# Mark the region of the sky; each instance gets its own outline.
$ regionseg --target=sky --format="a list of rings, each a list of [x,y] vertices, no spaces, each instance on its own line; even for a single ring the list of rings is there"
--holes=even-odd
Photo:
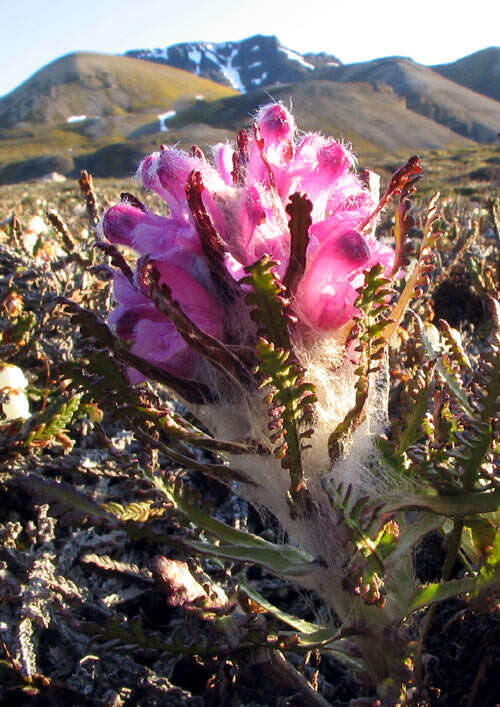
[[[397,55],[410,57],[422,64],[446,63],[484,48],[500,44],[500,2],[496,0],[477,0],[461,3],[456,0],[327,0],[250,0],[134,0],[0,0],[0,96],[9,92],[49,62],[69,52],[90,50],[107,53],[122,53],[128,49],[170,46],[175,43],[198,41],[235,41],[257,34],[276,35],[284,46],[300,52],[328,52],[346,63]]]

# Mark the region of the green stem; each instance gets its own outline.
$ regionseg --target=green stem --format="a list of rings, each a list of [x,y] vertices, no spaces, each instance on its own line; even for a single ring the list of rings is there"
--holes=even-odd
[[[448,581],[459,551],[464,523],[463,519],[455,519],[453,528],[451,533],[447,552],[442,571],[441,581],[444,582]],[[415,671],[416,681],[420,691],[422,687],[422,658],[423,648],[431,625],[434,620],[437,604],[433,604],[429,609],[425,618],[424,623],[419,642],[415,655]]]

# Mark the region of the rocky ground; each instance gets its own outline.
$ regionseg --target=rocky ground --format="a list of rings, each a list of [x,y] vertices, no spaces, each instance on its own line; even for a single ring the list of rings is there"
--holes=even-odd
[[[198,580],[219,584],[236,602],[238,582],[246,576],[271,603],[311,621],[323,612],[318,600],[256,569],[186,558],[177,550],[117,528],[73,495],[76,490],[138,526],[192,533],[193,528],[181,529],[176,515],[144,476],[143,469],[158,470],[191,484],[227,523],[273,537],[279,530],[216,482],[176,465],[135,435],[126,421],[113,416],[113,401],[77,395],[88,358],[96,353],[55,298],[66,297],[105,316],[110,304],[110,285],[105,256],[91,247],[95,239],[89,233],[88,206],[74,183],[31,183],[7,187],[0,197],[0,360],[18,365],[29,379],[28,393],[32,412],[47,411],[43,422],[26,434],[15,424],[1,427],[0,498],[0,636],[4,653],[0,657],[0,703],[7,705],[197,705],[260,706],[307,704],[303,696],[294,696],[293,683],[269,667],[267,656],[244,652],[235,655],[212,649],[219,639],[200,614],[173,605],[158,573],[158,555],[186,561]],[[472,197],[450,195],[442,201],[444,239],[439,269],[421,307],[427,317],[447,318],[473,346],[480,346],[485,319],[484,294],[498,279],[498,227],[486,187]],[[441,603],[425,645],[426,691],[418,704],[445,707],[493,707],[500,704],[498,638],[500,616],[489,607],[473,611],[465,599]],[[328,704],[340,706],[363,694],[355,679],[328,652],[286,655],[291,665],[312,682]],[[443,555],[440,535],[428,537],[419,552],[416,565],[421,582],[438,579]],[[104,180],[97,185],[98,214],[132,186]],[[75,510],[70,512],[64,498],[55,503],[50,481],[65,481]],[[155,385],[144,394],[171,410],[176,404]],[[47,211],[55,212],[62,226],[47,217]],[[453,571],[457,577],[464,570],[458,562]],[[380,229],[388,237],[389,220]],[[34,477],[46,480],[48,485],[36,484]],[[277,620],[266,616],[269,626]]]

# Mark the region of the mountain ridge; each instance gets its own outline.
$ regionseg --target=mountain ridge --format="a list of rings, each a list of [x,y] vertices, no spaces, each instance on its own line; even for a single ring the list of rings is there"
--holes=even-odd
[[[340,60],[336,57],[323,52],[318,54],[301,54],[282,45],[276,36],[254,35],[241,41],[216,43],[204,42],[178,43],[165,48],[130,50],[125,55],[148,61],[170,65],[219,82],[244,93],[261,87],[278,83],[292,83],[330,65],[340,65]]]
[[[391,87],[399,97],[405,101],[407,108],[448,128],[462,136],[480,142],[495,142],[500,128],[500,106],[496,94],[500,97],[500,49],[491,48],[454,62],[439,70],[419,64],[409,57],[383,57],[369,61],[345,64],[332,54],[300,54],[284,47],[275,36],[255,35],[239,42],[225,42],[217,44],[204,42],[176,44],[163,49],[149,50],[136,50],[127,53],[146,61],[155,61],[172,65],[232,86],[243,93],[266,88],[319,79],[326,79],[338,82],[362,82],[375,86],[381,82]],[[480,67],[498,68],[498,80],[493,87],[488,73],[481,73]],[[472,72],[471,63],[477,69]]]
[[[360,156],[370,162],[393,159],[424,150],[470,149],[477,141],[494,143],[500,124],[500,101],[480,94],[407,57],[386,57],[368,62],[344,65],[331,54],[299,54],[283,47],[273,36],[266,45],[276,62],[264,56],[264,35],[257,35],[246,40],[209,45],[217,62],[205,65],[200,47],[211,43],[177,45],[179,64],[191,51],[191,71],[142,57],[81,52],[65,55],[40,70],[0,101],[0,184],[37,177],[54,170],[73,175],[83,168],[92,170],[98,176],[122,176],[132,173],[141,155],[158,148],[161,142],[172,142],[187,150],[195,143],[203,148],[232,136],[242,125],[248,125],[260,105],[275,99],[292,106],[299,129],[323,132],[352,142]],[[238,72],[238,80],[254,86],[243,93],[201,75],[210,71],[227,81],[228,66]],[[248,64],[248,72],[241,71],[242,56],[260,56]]]
[[[56,122],[83,115],[93,117],[146,112],[162,112],[173,108],[175,102],[183,100],[196,100],[197,95],[210,99],[231,95],[235,92],[219,84],[170,66],[148,63],[134,58],[90,52],[73,52],[59,58],[42,68],[10,93],[0,99],[0,127],[6,128],[22,122]]]
[[[407,108],[450,128],[459,134],[479,142],[495,142],[500,125],[500,102],[476,92],[453,81],[407,57],[386,57],[375,60],[334,67],[323,73],[321,77],[344,83],[360,81],[375,85],[380,82],[389,86],[405,101]]]
[[[431,66],[433,70],[463,86],[489,97],[500,101],[500,47],[489,47],[461,58],[453,62]]]

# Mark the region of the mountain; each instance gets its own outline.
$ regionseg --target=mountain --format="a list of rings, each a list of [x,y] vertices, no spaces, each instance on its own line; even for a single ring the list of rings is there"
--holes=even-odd
[[[360,82],[374,86],[384,83],[391,87],[397,95],[403,99],[409,109],[426,117],[465,137],[481,142],[495,142],[500,128],[500,79],[500,49],[485,50],[448,66],[449,78],[439,66],[434,70],[403,57],[389,57],[355,64],[343,65],[335,56],[326,54],[299,54],[283,47],[277,38],[257,35],[239,42],[178,44],[162,49],[131,51],[126,54],[148,61],[172,65],[232,87],[243,93],[266,87],[273,93],[274,87],[319,79],[326,79],[343,83]],[[478,90],[486,95],[478,95]]]
[[[258,90],[206,105],[202,103],[193,106],[168,122],[172,131],[184,124],[196,124],[203,123],[232,133],[244,124],[249,126],[259,106],[269,101],[269,97],[288,106],[293,105],[294,117],[300,129],[308,131],[321,131],[352,142],[356,150],[362,151],[364,155],[384,152],[393,155],[425,150],[460,146],[473,145],[472,141],[444,126],[407,108],[405,100],[401,99],[392,88],[383,83],[374,85],[357,82],[343,83],[319,78],[284,86],[277,86],[270,90]]]
[[[500,128],[500,103],[458,84],[427,67],[421,65],[408,58],[398,57],[389,57],[372,61],[332,67],[321,75],[334,81],[347,82],[365,82],[375,85],[383,83],[389,86],[405,101],[407,108],[449,128],[459,134],[479,142],[495,142]]]
[[[96,53],[72,53],[56,60],[39,71],[12,92],[0,100],[0,128],[8,128],[20,123],[36,123],[77,122],[112,116],[147,113],[154,114],[164,114],[188,102],[200,99],[211,100],[234,94],[234,91],[222,85],[174,68],[145,62],[134,58]]]
[[[462,58],[454,62],[432,66],[431,68],[443,76],[454,81],[459,84],[491,98],[500,101],[500,47],[490,47]]]
[[[0,183],[9,183],[42,176],[53,171],[76,176],[80,169],[89,169],[96,177],[127,176],[133,173],[142,156],[158,148],[162,141],[177,144],[186,149],[195,143],[204,149],[215,143],[231,139],[243,125],[250,125],[258,107],[270,101],[269,90],[261,89],[212,101],[195,101],[168,119],[163,132],[157,116],[145,114],[104,117],[98,120],[67,123],[62,131],[59,124],[28,127],[15,131],[3,131],[11,136],[0,140]],[[375,166],[388,161],[394,163],[414,153],[432,149],[465,148],[474,146],[474,142],[407,108],[404,101],[386,84],[342,83],[321,78],[272,88],[272,99],[292,105],[298,127],[303,130],[321,131],[352,143],[357,154],[365,165]]]
[[[93,53],[68,54],[45,67],[0,101],[0,184],[38,177],[54,170],[72,176],[85,167],[98,176],[125,176],[133,172],[141,156],[167,142],[189,149],[194,143],[204,148],[233,136],[242,125],[249,125],[260,105],[276,99],[292,106],[299,129],[327,133],[351,142],[365,165],[380,166],[425,150],[473,149],[477,142],[493,143],[500,126],[500,103],[407,58],[393,57],[343,66],[332,54],[301,55],[284,48],[276,38],[259,35],[240,42],[183,44],[150,53],[136,52],[136,56],[115,56]],[[208,76],[241,87],[241,91],[204,77]],[[183,64],[184,70],[164,62]]]
[[[241,92],[246,92],[264,86],[293,83],[302,79],[312,77],[319,71],[332,66],[338,66],[342,63],[335,56],[326,54],[301,54],[284,47],[275,36],[256,35],[238,42],[209,43],[203,42],[177,44],[166,48],[131,50],[125,55],[183,69],[233,88]]]

